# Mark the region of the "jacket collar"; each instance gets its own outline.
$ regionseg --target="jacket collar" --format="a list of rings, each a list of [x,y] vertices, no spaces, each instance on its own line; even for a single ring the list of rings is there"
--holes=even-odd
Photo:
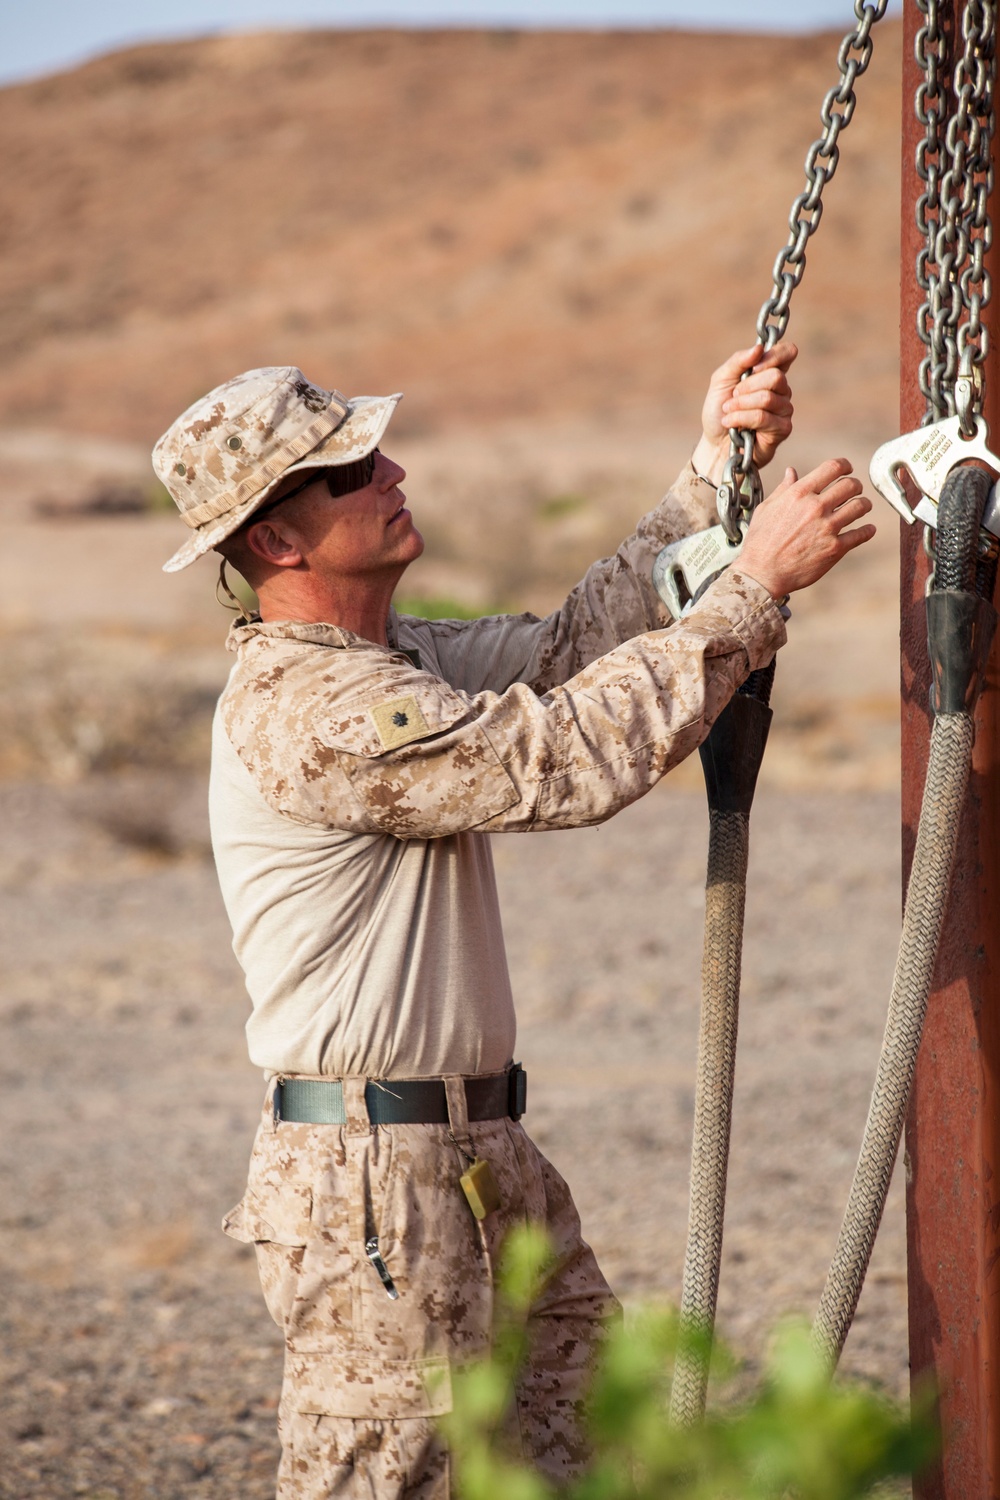
[[[263,622],[258,615],[238,620],[231,626],[226,643],[227,649],[236,653],[243,646],[258,638],[289,640],[341,649],[355,649],[398,650],[398,621],[395,609],[390,609],[387,624],[388,647],[383,647],[339,626],[320,622],[282,621]]]

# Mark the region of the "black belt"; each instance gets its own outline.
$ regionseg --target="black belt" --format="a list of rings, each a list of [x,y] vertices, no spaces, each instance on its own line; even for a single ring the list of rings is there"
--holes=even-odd
[[[372,1125],[414,1123],[447,1124],[449,1120],[445,1086],[440,1078],[429,1079],[369,1081],[365,1087],[365,1100],[369,1120]],[[274,1094],[274,1120],[298,1123],[343,1124],[347,1122],[341,1080],[326,1080],[287,1078],[276,1083]],[[526,1108],[526,1073],[519,1063],[503,1073],[464,1079],[469,1121],[495,1120],[503,1118],[520,1119]]]

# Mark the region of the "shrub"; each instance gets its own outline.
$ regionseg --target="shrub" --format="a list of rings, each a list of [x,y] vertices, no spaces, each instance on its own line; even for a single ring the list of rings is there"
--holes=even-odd
[[[886,1481],[911,1475],[931,1456],[933,1444],[925,1411],[912,1418],[876,1391],[842,1380],[832,1382],[803,1325],[786,1325],[776,1334],[760,1387],[740,1400],[732,1395],[736,1363],[721,1350],[713,1354],[713,1369],[723,1388],[702,1425],[683,1429],[670,1426],[666,1417],[672,1368],[678,1349],[678,1324],[672,1311],[649,1309],[610,1334],[596,1375],[590,1401],[590,1427],[595,1452],[588,1473],[558,1492],[560,1500],[780,1500],[860,1500]],[[555,1500],[557,1491],[546,1479],[511,1456],[502,1439],[514,1380],[527,1352],[526,1314],[545,1277],[550,1249],[537,1230],[528,1229],[510,1237],[500,1280],[496,1335],[491,1356],[456,1373],[453,1410],[442,1425],[453,1454],[458,1495],[464,1500]]]
[[[432,620],[450,619],[470,620],[501,611],[468,604],[449,597],[440,597],[408,596],[393,601],[398,613]]]

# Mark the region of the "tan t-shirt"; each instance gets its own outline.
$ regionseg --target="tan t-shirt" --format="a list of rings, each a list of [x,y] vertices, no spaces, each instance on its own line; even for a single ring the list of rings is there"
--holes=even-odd
[[[649,576],[654,557],[665,543],[710,523],[714,491],[689,469],[614,556],[594,565],[560,610],[543,621],[529,615],[456,622],[391,616],[389,646],[375,645],[333,625],[256,621],[233,628],[230,645],[238,654],[214,724],[210,809],[216,865],[253,1008],[247,1027],[251,1059],[267,1072],[396,1078],[498,1071],[513,1057],[515,1022],[488,836],[491,832],[557,829],[598,823],[636,799],[697,746],[746,673],[769,660],[785,638],[782,616],[762,586],[730,568],[683,621],[668,628]]]

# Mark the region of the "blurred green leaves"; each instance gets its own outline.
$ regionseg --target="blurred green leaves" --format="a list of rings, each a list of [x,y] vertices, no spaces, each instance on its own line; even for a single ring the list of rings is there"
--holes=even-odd
[[[588,502],[586,496],[578,493],[565,493],[552,496],[540,502],[537,514],[543,521],[555,521],[576,513],[585,508]]]
[[[669,1426],[667,1416],[671,1376],[680,1338],[676,1316],[668,1310],[647,1310],[609,1333],[591,1395],[589,1422],[595,1453],[588,1473],[558,1491],[550,1482],[520,1462],[510,1441],[514,1383],[528,1353],[527,1315],[551,1267],[551,1251],[543,1233],[529,1225],[509,1239],[499,1280],[497,1325],[492,1355],[455,1373],[453,1410],[441,1423],[453,1454],[459,1500],[584,1500],[841,1500],[860,1500],[888,1481],[913,1475],[934,1453],[928,1402],[913,1417],[871,1389],[840,1380],[832,1382],[803,1325],[785,1325],[775,1335],[762,1380],[750,1396],[735,1397],[736,1365],[724,1351],[713,1351],[716,1399],[703,1425],[682,1429]]]
[[[431,620],[448,619],[467,620],[501,612],[499,608],[495,609],[469,605],[449,597],[435,596],[431,597],[417,596],[408,596],[393,600],[395,608],[400,615],[409,615]]]

